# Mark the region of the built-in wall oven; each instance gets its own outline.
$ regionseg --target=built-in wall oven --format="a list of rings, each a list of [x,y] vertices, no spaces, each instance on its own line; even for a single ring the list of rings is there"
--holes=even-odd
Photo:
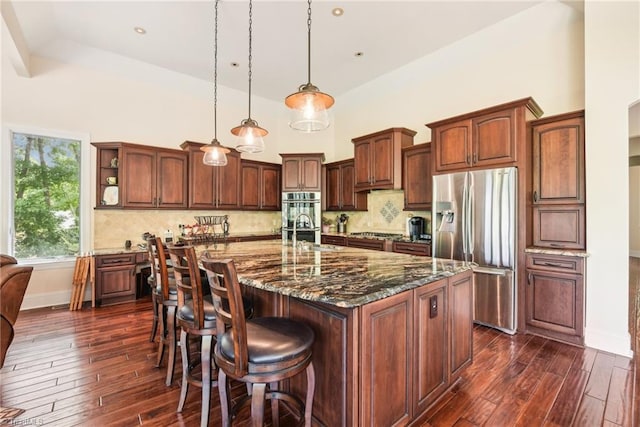
[[[296,237],[297,241],[306,241],[320,244],[321,240],[321,192],[284,192],[282,200],[282,241],[284,245],[289,244],[293,239],[293,233],[296,232]]]

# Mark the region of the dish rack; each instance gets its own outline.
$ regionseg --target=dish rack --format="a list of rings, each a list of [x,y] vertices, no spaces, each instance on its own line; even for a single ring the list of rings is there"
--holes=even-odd
[[[180,239],[191,244],[210,243],[215,243],[221,241],[226,241],[229,234],[229,228],[228,215],[221,215],[217,216],[195,216],[196,224],[182,227]]]

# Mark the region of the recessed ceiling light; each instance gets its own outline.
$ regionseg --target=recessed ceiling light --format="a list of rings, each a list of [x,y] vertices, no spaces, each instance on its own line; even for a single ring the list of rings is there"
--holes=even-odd
[[[146,34],[146,30],[144,28],[140,27],[134,27],[134,31],[139,34],[141,35]]]
[[[235,68],[239,67],[240,64],[237,62],[231,62],[230,65]]]
[[[332,9],[332,15],[337,16],[335,17],[341,16],[344,14],[344,10],[342,8],[338,7]]]
[[[364,52],[360,51],[357,52],[356,53],[355,51],[354,56],[358,57],[362,57],[364,54]]]

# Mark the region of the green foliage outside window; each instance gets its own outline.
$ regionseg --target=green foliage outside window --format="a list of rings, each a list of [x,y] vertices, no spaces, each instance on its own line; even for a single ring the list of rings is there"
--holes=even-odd
[[[80,180],[80,141],[13,133],[14,175],[14,255],[18,258],[39,258],[73,256],[79,254],[80,232],[79,224]]]

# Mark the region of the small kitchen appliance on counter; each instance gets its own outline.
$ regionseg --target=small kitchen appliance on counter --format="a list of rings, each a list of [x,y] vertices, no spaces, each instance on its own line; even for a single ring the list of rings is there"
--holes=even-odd
[[[414,216],[408,219],[408,233],[411,241],[422,240],[425,238],[425,232],[426,234],[425,227],[426,221],[424,217]]]

